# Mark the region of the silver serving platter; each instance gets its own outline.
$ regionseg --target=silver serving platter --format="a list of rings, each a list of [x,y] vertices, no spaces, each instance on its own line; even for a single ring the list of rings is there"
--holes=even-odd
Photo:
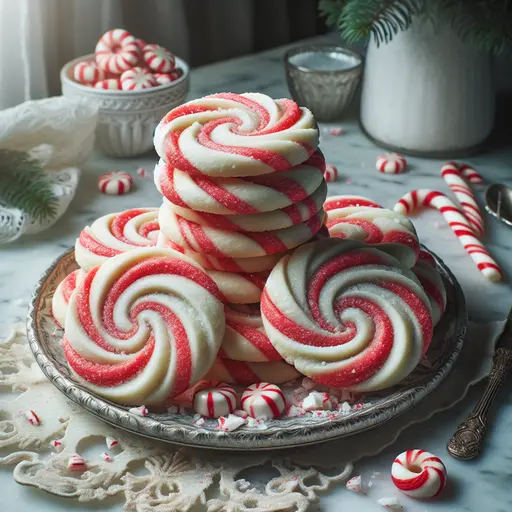
[[[230,432],[219,431],[212,422],[200,427],[194,424],[192,413],[183,415],[153,412],[144,417],[128,412],[128,408],[104,399],[90,392],[74,378],[68,367],[60,345],[63,332],[56,325],[51,315],[51,301],[55,288],[66,275],[77,268],[74,258],[74,250],[68,250],[51,265],[38,282],[31,301],[28,316],[28,334],[29,344],[39,366],[51,382],[72,401],[103,420],[122,429],[157,440],[192,446],[219,449],[251,450],[272,449],[303,446],[355,434],[378,426],[396,417],[412,407],[436,389],[450,371],[462,347],[467,325],[467,315],[463,293],[454,276],[438,257],[436,260],[447,290],[448,303],[446,312],[435,330],[434,337],[427,354],[428,364],[420,364],[408,378],[398,386],[381,392],[365,395],[365,406],[359,410],[335,419],[307,416],[284,418],[266,421],[266,430],[245,426]]]

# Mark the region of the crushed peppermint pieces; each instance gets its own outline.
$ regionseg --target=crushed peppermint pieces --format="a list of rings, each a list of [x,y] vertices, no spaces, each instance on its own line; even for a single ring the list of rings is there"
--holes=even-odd
[[[50,446],[54,448],[57,452],[61,451],[63,449],[63,445],[62,441],[58,440],[51,440],[50,442]]]
[[[352,492],[360,494],[364,494],[363,490],[362,489],[362,480],[361,475],[357,475],[347,481],[346,486],[347,490],[348,490]]]
[[[225,431],[233,431],[240,427],[246,423],[245,419],[230,413],[227,417],[220,417],[218,420],[218,429]]]
[[[32,410],[28,410],[24,411],[25,416],[29,423],[34,426],[40,426],[41,422],[41,421],[37,414]]]
[[[149,412],[147,408],[143,405],[140,405],[142,406],[130,408],[128,411],[129,412],[136,415],[141,416],[143,417],[148,416]]]
[[[106,452],[102,452],[100,455],[100,456],[104,461],[108,462],[112,462],[113,460],[113,458]]]
[[[78,455],[74,454],[76,455],[71,455],[69,459],[68,460],[68,470],[70,471],[77,472],[81,472],[86,470],[87,468],[84,459]]]
[[[378,500],[376,502],[385,508],[396,510],[400,510],[404,509],[397,497],[385,497]]]
[[[110,437],[106,437],[106,444],[107,448],[111,449],[112,448],[119,445],[119,442],[115,439]]]

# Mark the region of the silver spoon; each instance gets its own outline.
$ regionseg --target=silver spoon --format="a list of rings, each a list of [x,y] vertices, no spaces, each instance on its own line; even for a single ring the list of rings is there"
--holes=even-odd
[[[494,216],[499,220],[512,227],[512,189],[503,184],[494,184],[489,186],[486,192],[485,197],[486,208],[487,212]]]

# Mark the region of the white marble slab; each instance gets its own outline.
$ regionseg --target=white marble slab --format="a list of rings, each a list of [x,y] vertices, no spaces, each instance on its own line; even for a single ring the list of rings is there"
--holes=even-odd
[[[422,448],[436,453],[447,463],[451,484],[441,499],[431,503],[415,502],[404,497],[402,501],[408,511],[509,512],[512,508],[512,496],[509,489],[512,482],[512,427],[511,386],[510,382],[499,398],[500,409],[487,438],[484,457],[474,462],[459,462],[450,458],[445,451],[446,441],[458,423],[470,409],[476,400],[479,390],[473,390],[457,409],[437,416],[425,423],[408,429],[393,446],[374,459],[364,461],[355,468],[368,476],[375,470],[386,476],[395,455],[408,448]],[[32,237],[25,237],[13,244],[0,247],[0,324],[24,318],[29,297],[39,276],[54,258],[72,245],[83,226],[104,214],[137,206],[159,206],[159,196],[152,182],[135,176],[135,189],[133,193],[119,197],[104,196],[97,191],[97,179],[102,173],[116,169],[135,172],[138,167],[152,168],[156,161],[156,153],[134,160],[110,160],[97,155],[85,166],[77,195],[64,218],[48,231]],[[375,158],[382,152],[361,134],[356,121],[352,119],[341,122],[347,133],[338,137],[322,135],[321,146],[328,162],[336,164],[343,178],[328,187],[331,194],[345,193],[366,195],[390,208],[406,192],[414,188],[432,188],[444,191],[448,190],[440,176],[441,161],[409,158],[410,172],[402,175],[382,175],[375,170]],[[508,284],[492,284],[485,281],[437,212],[428,212],[415,222],[422,241],[448,264],[459,279],[466,293],[471,319],[478,321],[503,319],[512,302],[512,290]],[[283,48],[205,67],[193,71],[191,97],[222,91],[242,92],[257,91],[276,97],[288,96],[282,61]],[[22,488],[14,483],[9,470],[1,470],[0,485],[3,490],[2,510],[7,511],[36,509],[40,511],[86,510],[83,505],[50,496],[36,490]],[[388,480],[376,482],[369,497],[356,496],[340,488],[322,500],[320,510],[330,512],[345,510],[370,511],[382,509],[374,500],[393,493],[392,485]],[[503,182],[512,186],[512,147],[498,147],[467,160],[490,182]],[[512,230],[487,217],[489,249],[508,274],[512,277]],[[114,505],[99,510],[121,510],[120,505]]]

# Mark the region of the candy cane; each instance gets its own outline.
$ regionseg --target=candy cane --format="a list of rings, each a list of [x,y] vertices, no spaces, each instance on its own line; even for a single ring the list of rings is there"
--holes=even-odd
[[[464,179],[460,170],[455,162],[448,162],[442,166],[441,173],[442,176],[458,200],[471,228],[478,237],[482,236],[484,232],[484,223],[479,206],[472,191]],[[467,167],[465,169],[471,169]]]
[[[467,219],[452,201],[442,193],[428,189],[419,189],[408,193],[401,198],[395,206],[393,210],[407,215],[418,211],[425,207],[432,207],[438,209],[443,215],[465,249],[485,277],[492,281],[498,281],[502,279],[502,271],[481,242],[477,239]]]
[[[476,170],[467,164],[463,164],[459,167],[459,171],[468,182],[474,184],[482,184],[484,180],[480,174]]]

